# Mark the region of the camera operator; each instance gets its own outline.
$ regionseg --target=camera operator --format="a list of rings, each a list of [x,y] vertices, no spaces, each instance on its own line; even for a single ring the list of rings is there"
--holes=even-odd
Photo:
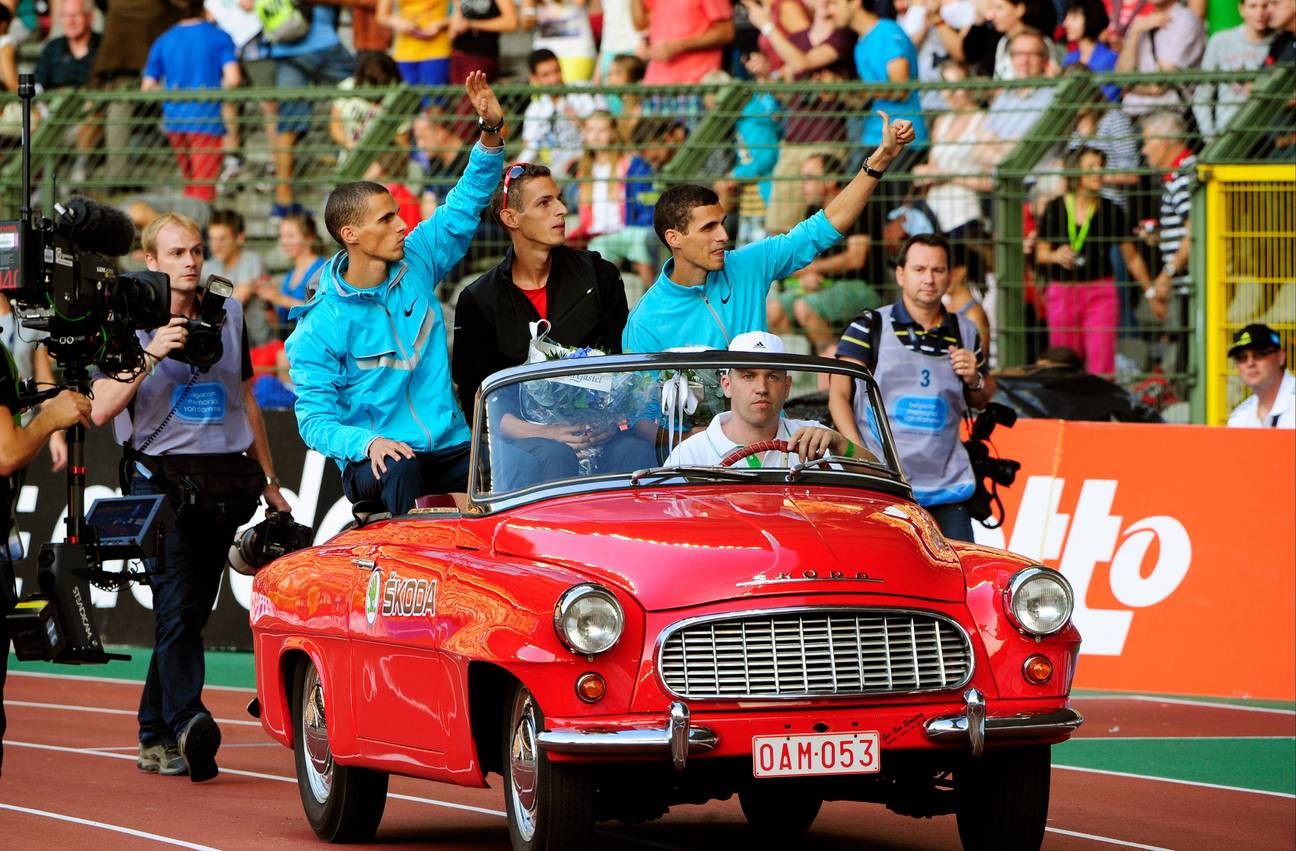
[[[148,368],[126,381],[100,375],[94,380],[93,419],[97,425],[113,419],[115,435],[125,448],[122,475],[124,492],[166,494],[178,517],[166,537],[163,563],[148,565],[155,620],[155,644],[139,708],[139,769],[166,775],[188,774],[194,783],[210,779],[218,773],[215,757],[221,732],[200,698],[204,682],[203,629],[215,603],[228,550],[237,528],[251,516],[261,495],[273,510],[290,509],[278,488],[261,414],[251,390],[252,370],[241,309],[236,299],[227,299],[220,358],[206,371],[181,361],[190,333],[185,322],[200,316],[199,291],[203,262],[202,231],[195,221],[173,212],[162,216],[143,229],[142,243],[147,269],[166,273],[170,280],[172,322],[154,331],[138,333]]]
[[[84,395],[66,389],[44,405],[36,416],[25,427],[19,424],[20,403],[18,393],[19,373],[7,348],[0,346],[0,511],[4,520],[4,551],[0,561],[0,766],[3,759],[2,743],[6,725],[3,703],[3,693],[7,672],[9,637],[6,616],[17,601],[12,559],[21,555],[13,551],[9,543],[16,539],[15,506],[18,490],[16,476],[38,453],[49,438],[75,423],[90,426],[91,402]]]
[[[941,300],[950,287],[949,244],[942,235],[924,234],[909,237],[897,258],[896,278],[902,300],[856,316],[838,343],[837,357],[868,366],[879,384],[904,471],[913,488],[915,499],[929,511],[947,537],[970,541],[974,538],[967,502],[975,493],[975,479],[968,454],[960,442],[960,421],[969,408],[982,408],[995,394],[995,382],[988,372],[979,334],[970,319],[946,311]],[[859,420],[867,409],[867,400],[854,398],[854,383],[847,376],[832,376],[829,405],[837,429],[854,443],[864,445],[859,429],[869,427]]]

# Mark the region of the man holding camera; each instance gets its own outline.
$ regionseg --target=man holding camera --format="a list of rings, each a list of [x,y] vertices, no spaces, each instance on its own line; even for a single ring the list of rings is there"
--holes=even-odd
[[[124,444],[123,491],[136,494],[163,493],[176,511],[176,524],[167,531],[163,561],[148,567],[156,623],[155,644],[139,708],[140,740],[138,768],[165,775],[188,775],[196,783],[217,776],[216,756],[221,732],[200,699],[205,676],[202,631],[214,606],[229,547],[237,528],[251,517],[262,495],[273,510],[290,510],[277,485],[263,421],[251,390],[252,368],[238,300],[226,299],[224,324],[211,323],[214,294],[200,288],[203,262],[202,231],[195,221],[173,212],[159,217],[143,230],[142,243],[147,269],[169,275],[172,321],[158,330],[138,333],[144,353],[144,368],[130,377],[97,375],[93,385],[92,420],[100,425],[112,420],[117,438]],[[219,334],[220,356],[207,367],[197,345],[209,351]]]
[[[981,408],[994,396],[995,388],[975,325],[965,317],[947,312],[941,302],[950,285],[948,242],[940,235],[922,234],[908,238],[897,258],[896,280],[901,292],[901,301],[859,314],[838,342],[837,357],[868,366],[879,384],[904,471],[913,488],[915,499],[930,512],[947,537],[969,541],[974,538],[967,502],[974,494],[976,483],[970,459],[960,440],[960,421],[969,408]],[[871,427],[863,419],[869,406],[848,376],[832,376],[829,405],[836,428],[855,444],[863,444],[859,429]]]
[[[3,705],[3,693],[7,672],[9,635],[6,617],[18,599],[13,570],[13,560],[23,554],[11,545],[16,542],[15,506],[18,493],[17,475],[37,454],[51,436],[75,424],[90,426],[91,402],[84,395],[65,389],[42,407],[40,412],[25,426],[20,425],[19,373],[7,348],[0,344],[0,509],[4,532],[3,553],[0,557],[0,766],[3,759],[2,740],[7,725]]]

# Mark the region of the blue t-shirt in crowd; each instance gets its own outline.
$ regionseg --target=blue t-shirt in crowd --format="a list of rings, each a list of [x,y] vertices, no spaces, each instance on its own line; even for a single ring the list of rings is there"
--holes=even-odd
[[[659,194],[655,188],[655,173],[650,164],[639,156],[633,156],[627,168],[625,183],[626,206],[625,211],[625,222],[628,227],[652,227],[655,203]]]
[[[1119,55],[1104,44],[1097,43],[1088,63],[1084,63],[1090,71],[1097,73],[1114,71]],[[1102,90],[1108,101],[1119,102],[1121,92],[1120,87],[1109,84],[1102,86]],[[1062,68],[1081,62],[1079,50],[1075,49],[1067,53],[1062,63]]]
[[[271,44],[269,48],[270,58],[277,59],[298,56],[328,49],[341,43],[336,30],[337,12],[335,8],[322,5],[316,5],[312,7],[311,25],[305,37],[296,42]]]
[[[887,66],[893,59],[902,58],[908,60],[908,80],[917,80],[917,51],[908,36],[894,20],[881,18],[867,35],[857,41],[855,48],[855,61],[858,75],[863,82],[884,83],[889,80]],[[881,142],[883,121],[876,110],[885,111],[894,123],[898,118],[912,121],[916,139],[910,147],[921,149],[928,145],[928,136],[918,91],[913,89],[904,101],[875,99],[869,108],[869,113],[865,120],[862,144],[875,146]]]
[[[159,36],[150,49],[144,72],[144,77],[163,82],[166,90],[220,89],[223,69],[228,64],[236,61],[235,46],[230,35],[207,21],[175,25]],[[166,132],[184,132],[223,136],[225,129],[220,116],[220,100],[203,101],[163,102],[163,127]]]

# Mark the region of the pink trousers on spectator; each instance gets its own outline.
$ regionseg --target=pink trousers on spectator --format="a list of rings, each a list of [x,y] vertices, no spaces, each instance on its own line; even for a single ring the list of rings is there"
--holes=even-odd
[[[1084,358],[1086,369],[1092,374],[1113,375],[1116,333],[1119,319],[1118,291],[1112,278],[1084,283],[1068,283],[1050,282],[1045,289],[1045,307],[1050,346],[1065,346],[1073,349]]]
[[[178,166],[187,183],[183,194],[209,203],[214,201],[216,193],[214,182],[221,171],[222,159],[222,137],[218,135],[186,132],[167,132],[167,137],[175,153]]]

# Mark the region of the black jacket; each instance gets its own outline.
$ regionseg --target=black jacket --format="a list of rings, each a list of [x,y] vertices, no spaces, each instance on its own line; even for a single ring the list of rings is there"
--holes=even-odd
[[[452,374],[466,418],[471,424],[475,396],[483,380],[497,371],[526,362],[530,337],[528,324],[542,319],[531,302],[513,283],[511,269],[514,257],[511,247],[501,262],[463,290],[457,301],[452,362]],[[564,346],[597,348],[609,354],[621,352],[621,338],[629,310],[619,270],[596,253],[562,246],[553,249],[547,289],[547,318],[552,325],[548,338]]]

